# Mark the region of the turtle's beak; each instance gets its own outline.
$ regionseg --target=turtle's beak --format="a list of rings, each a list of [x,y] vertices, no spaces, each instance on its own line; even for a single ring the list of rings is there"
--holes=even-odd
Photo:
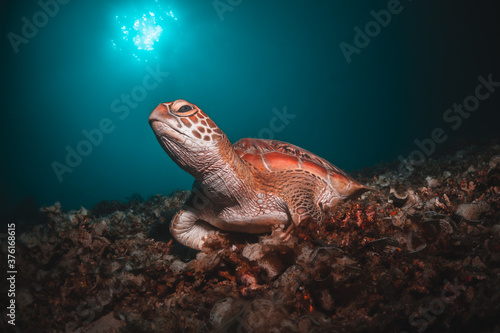
[[[170,108],[172,104],[172,102],[168,102],[170,103],[163,103],[158,105],[149,116],[149,123],[152,127],[152,123],[155,121],[165,122],[168,117],[170,113]]]
[[[170,108],[172,104],[171,102],[169,103],[163,103],[158,105],[149,116],[149,123],[158,138],[174,139],[180,142],[184,142],[186,139],[185,135],[180,132],[179,130],[175,129],[177,121],[170,113]]]

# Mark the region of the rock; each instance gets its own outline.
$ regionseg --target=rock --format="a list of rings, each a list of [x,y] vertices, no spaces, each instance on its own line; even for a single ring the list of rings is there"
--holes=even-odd
[[[210,323],[215,327],[220,327],[228,318],[230,314],[234,315],[233,306],[234,300],[228,297],[221,300],[215,303],[210,312]]]
[[[486,268],[486,266],[481,260],[478,256],[477,256],[472,259],[471,264],[472,267],[482,269]]]
[[[360,200],[339,203],[320,224],[306,218],[283,240],[283,229],[264,235],[236,234],[200,253],[179,246],[169,235],[169,222],[189,194],[187,190],[167,196],[157,195],[149,199],[108,205],[99,213],[80,210],[63,211],[59,204],[43,208],[41,214],[47,222],[16,233],[16,263],[21,263],[23,273],[16,282],[16,303],[22,316],[16,324],[20,331],[34,332],[42,329],[53,332],[154,332],[324,332],[403,331],[408,328],[408,319],[414,312],[420,321],[438,310],[443,291],[449,301],[434,323],[429,323],[428,331],[494,331],[498,315],[500,246],[497,241],[500,236],[500,188],[493,185],[500,177],[500,146],[482,151],[469,148],[463,151],[459,160],[448,154],[415,164],[412,173],[399,174],[396,166],[382,165],[359,178],[379,190],[365,193]],[[0,251],[7,256],[7,242],[3,242]],[[476,172],[465,172],[470,165],[475,165]],[[155,224],[154,238],[149,235]]]
[[[393,188],[391,188],[390,191],[389,199],[389,203],[391,203],[396,207],[400,208],[404,206],[407,202],[409,197],[407,192],[403,195],[398,194],[398,192]]]
[[[191,269],[196,272],[209,271],[213,270],[217,266],[218,266],[221,260],[221,254],[221,251],[209,253],[199,252],[196,257],[196,260],[191,261],[189,265],[189,269]]]
[[[255,243],[253,244],[249,244],[245,246],[242,252],[243,257],[244,257],[250,261],[255,261],[261,259],[264,255],[263,250],[262,252],[262,247],[259,243]]]
[[[441,185],[441,182],[439,180],[435,179],[430,176],[427,176],[426,179],[426,181],[429,187],[434,188],[435,188]]]
[[[489,168],[490,170],[498,168],[500,168],[500,155],[496,155],[492,157],[489,162]]]
[[[457,208],[456,212],[454,213],[468,220],[474,221],[479,219],[482,213],[486,212],[490,210],[490,206],[487,202],[481,201],[477,203],[465,204],[460,204]]]
[[[390,179],[385,175],[380,175],[377,179],[376,184],[382,187],[386,187],[390,185]]]
[[[54,205],[50,206],[45,206],[41,208],[41,211],[45,213],[49,213],[60,214],[61,212],[61,204],[60,202],[56,202]]]
[[[18,301],[19,309],[23,309],[34,302],[34,298],[32,294],[27,290],[25,289],[20,289],[16,296],[16,300]]]
[[[185,272],[189,264],[187,263],[185,263],[180,260],[176,259],[171,264],[169,268],[175,275],[179,275]]]
[[[268,280],[272,280],[277,276],[286,268],[283,262],[276,256],[271,253],[265,256],[260,260],[258,262],[259,266],[267,272]]]
[[[112,312],[111,312],[104,316],[103,316],[96,321],[90,324],[91,325],[85,328],[81,327],[73,332],[75,333],[94,333],[115,332],[119,332],[121,328],[125,327],[126,325],[124,322],[115,318]]]

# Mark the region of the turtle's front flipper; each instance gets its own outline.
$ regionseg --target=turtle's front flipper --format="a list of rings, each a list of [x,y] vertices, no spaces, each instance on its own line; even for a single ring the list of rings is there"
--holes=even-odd
[[[195,209],[185,204],[177,213],[172,220],[170,227],[170,232],[174,238],[182,244],[197,250],[201,250],[204,243],[208,236],[215,235],[217,234],[217,229],[206,222],[199,219],[197,212]]]

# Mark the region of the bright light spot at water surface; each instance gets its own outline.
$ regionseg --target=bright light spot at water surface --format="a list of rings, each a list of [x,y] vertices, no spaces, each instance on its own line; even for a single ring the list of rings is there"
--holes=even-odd
[[[133,34],[133,41],[136,46],[139,50],[143,49],[149,51],[154,50],[154,43],[159,41],[159,39],[163,30],[161,26],[157,24],[156,20],[153,13],[149,11],[149,16],[143,13],[142,19],[138,19],[134,22],[133,29],[135,30]],[[122,29],[124,33],[124,39],[127,40],[129,35],[130,30]]]
[[[136,59],[146,61],[157,56],[153,51],[163,44],[168,30],[174,28],[173,24],[177,19],[172,11],[164,9],[158,1],[153,1],[155,3],[146,8],[129,10],[126,15],[115,15],[115,37],[111,41],[113,48],[117,50],[132,54]]]

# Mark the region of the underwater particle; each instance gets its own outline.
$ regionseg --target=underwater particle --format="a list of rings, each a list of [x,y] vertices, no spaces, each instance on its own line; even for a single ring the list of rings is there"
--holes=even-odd
[[[460,204],[457,208],[455,214],[460,216],[468,220],[472,221],[477,220],[479,219],[481,214],[490,210],[490,206],[487,202],[481,201],[482,202],[467,204]]]

